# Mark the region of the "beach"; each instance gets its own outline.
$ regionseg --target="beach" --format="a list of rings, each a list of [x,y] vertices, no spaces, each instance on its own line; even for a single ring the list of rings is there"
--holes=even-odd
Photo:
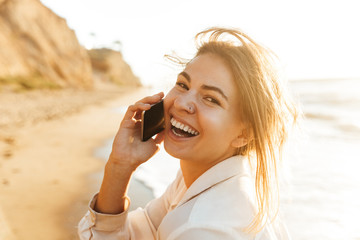
[[[93,91],[81,91],[69,90],[53,91],[39,90],[23,93],[2,93],[0,97],[1,106],[0,133],[0,221],[0,239],[12,240],[23,239],[47,239],[61,240],[78,239],[76,234],[78,222],[86,212],[88,203],[93,194],[97,192],[101,183],[99,177],[102,173],[105,161],[95,156],[94,151],[105,141],[114,136],[118,128],[124,110],[120,111],[115,109],[123,109],[152,90],[142,88],[121,88],[110,86]],[[137,203],[136,197],[131,198],[133,207],[144,205],[147,200],[152,198],[151,191],[144,186],[141,181],[134,181],[131,194],[142,197]]]

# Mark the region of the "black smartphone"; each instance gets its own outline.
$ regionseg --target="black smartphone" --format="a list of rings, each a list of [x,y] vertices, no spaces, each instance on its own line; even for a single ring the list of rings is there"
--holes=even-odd
[[[161,100],[161,101],[153,105],[152,105],[150,109],[142,112],[141,137],[142,141],[146,141],[152,137],[156,134],[165,129],[164,114],[163,100]]]

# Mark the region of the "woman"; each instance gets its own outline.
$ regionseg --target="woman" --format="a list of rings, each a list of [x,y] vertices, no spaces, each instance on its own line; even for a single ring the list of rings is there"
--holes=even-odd
[[[287,234],[276,225],[277,202],[276,165],[287,134],[288,124],[295,121],[297,113],[295,108],[286,98],[272,64],[272,53],[239,31],[233,29],[213,28],[197,34],[197,39],[202,40],[195,57],[185,65],[185,69],[179,74],[175,85],[164,99],[165,130],[152,139],[145,142],[140,141],[140,113],[159,101],[165,96],[161,93],[144,98],[128,108],[114,141],[112,151],[106,165],[104,177],[100,191],[91,201],[89,211],[79,223],[79,234],[82,239],[170,239],[182,240],[189,239],[288,239]],[[127,196],[127,187],[132,174],[138,166],[145,162],[157,152],[162,141],[167,152],[180,160],[181,169],[176,178],[161,197],[152,201],[144,208],[128,213],[130,201]]]

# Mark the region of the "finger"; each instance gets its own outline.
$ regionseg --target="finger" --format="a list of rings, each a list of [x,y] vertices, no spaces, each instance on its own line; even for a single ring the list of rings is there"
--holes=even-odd
[[[138,111],[134,114],[133,119],[134,119],[138,121],[141,120],[142,116],[142,112],[144,111]]]
[[[141,122],[136,122],[135,124],[135,128],[140,129],[141,127]]]
[[[154,104],[158,102],[164,97],[164,93],[162,92],[160,92],[151,96],[148,96],[138,101],[138,103],[141,103]]]
[[[156,95],[146,97],[136,103],[135,105],[138,104],[152,104],[150,105],[157,103],[163,98],[164,94],[165,93],[161,92],[157,94],[154,94]],[[142,115],[142,111],[137,111],[133,116],[132,118],[137,121],[139,121],[141,119]]]
[[[138,112],[144,111],[150,109],[151,105],[149,104],[139,103],[135,103],[137,104],[130,105],[127,110],[124,116],[124,119],[132,119],[137,111]]]

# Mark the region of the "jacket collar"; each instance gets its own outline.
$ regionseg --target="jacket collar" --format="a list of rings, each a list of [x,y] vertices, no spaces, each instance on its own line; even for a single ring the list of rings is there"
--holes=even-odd
[[[237,155],[222,161],[211,168],[204,173],[197,179],[193,183],[187,190],[182,198],[178,204],[179,206],[185,203],[210,188],[235,176],[246,175],[251,176],[250,165],[249,167],[248,157]]]

